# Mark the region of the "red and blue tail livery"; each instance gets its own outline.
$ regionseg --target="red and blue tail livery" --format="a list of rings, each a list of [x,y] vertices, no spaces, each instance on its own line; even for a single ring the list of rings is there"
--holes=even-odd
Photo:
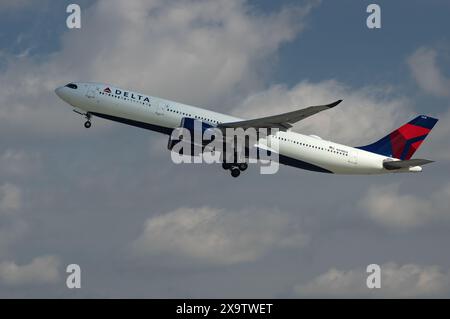
[[[431,130],[435,125],[437,123],[438,119],[423,115],[421,115],[397,129],[388,135],[376,142],[365,146],[357,147],[360,149],[374,153],[402,160],[409,160],[421,145]]]

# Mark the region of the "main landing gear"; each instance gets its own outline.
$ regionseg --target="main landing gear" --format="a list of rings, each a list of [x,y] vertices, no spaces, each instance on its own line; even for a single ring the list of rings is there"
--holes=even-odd
[[[246,163],[222,163],[222,168],[226,170],[230,170],[231,174],[231,176],[235,178],[239,177],[241,172],[245,171],[248,167],[248,164]]]
[[[85,117],[86,121],[84,124],[85,129],[86,128],[90,128],[92,125],[91,120],[90,122],[92,115],[88,112],[86,113],[82,113],[76,110],[72,110],[76,113],[81,115]]]

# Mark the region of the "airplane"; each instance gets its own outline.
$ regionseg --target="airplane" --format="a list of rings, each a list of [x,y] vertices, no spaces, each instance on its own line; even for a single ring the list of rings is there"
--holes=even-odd
[[[73,107],[73,111],[85,117],[84,127],[90,128],[93,116],[169,135],[187,119],[199,121],[208,127],[223,129],[230,128],[275,128],[277,133],[267,136],[278,141],[278,162],[285,165],[317,172],[338,174],[365,175],[407,172],[422,172],[422,165],[434,162],[426,159],[411,159],[439,119],[424,115],[420,115],[381,139],[365,146],[353,147],[331,142],[314,135],[303,135],[290,130],[292,125],[322,111],[332,109],[343,101],[341,100],[325,105],[313,106],[282,114],[247,120],[224,114],[120,88],[107,84],[74,82],[57,88],[55,92],[61,99]],[[231,172],[231,176],[237,177],[248,168],[248,163],[228,163],[223,160],[222,167]]]

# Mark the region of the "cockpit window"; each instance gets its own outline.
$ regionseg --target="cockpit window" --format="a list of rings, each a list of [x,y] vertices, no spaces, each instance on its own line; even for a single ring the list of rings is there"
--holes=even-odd
[[[65,86],[72,89],[77,89],[78,88],[77,85],[73,84],[74,83],[70,83]]]

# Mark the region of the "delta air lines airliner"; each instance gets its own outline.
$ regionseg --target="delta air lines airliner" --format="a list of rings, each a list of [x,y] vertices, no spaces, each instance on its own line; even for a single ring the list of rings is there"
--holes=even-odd
[[[206,126],[220,129],[235,128],[276,129],[274,134],[264,140],[276,139],[278,143],[278,160],[281,164],[317,172],[340,174],[379,174],[405,172],[422,172],[422,165],[433,162],[425,159],[412,159],[413,155],[423,142],[438,120],[430,116],[420,115],[381,139],[365,146],[354,147],[343,145],[322,139],[316,136],[303,135],[290,130],[293,124],[315,114],[332,108],[339,104],[342,100],[326,105],[312,106],[291,112],[254,119],[243,119],[184,104],[123,89],[108,84],[92,83],[70,83],[55,90],[56,94],[64,101],[73,107],[74,111],[85,117],[84,127],[91,128],[91,117],[98,117],[162,133],[170,136],[174,129],[178,128],[188,120],[200,121]],[[224,163],[223,168],[230,171],[232,176],[236,177],[249,166],[245,163]]]

